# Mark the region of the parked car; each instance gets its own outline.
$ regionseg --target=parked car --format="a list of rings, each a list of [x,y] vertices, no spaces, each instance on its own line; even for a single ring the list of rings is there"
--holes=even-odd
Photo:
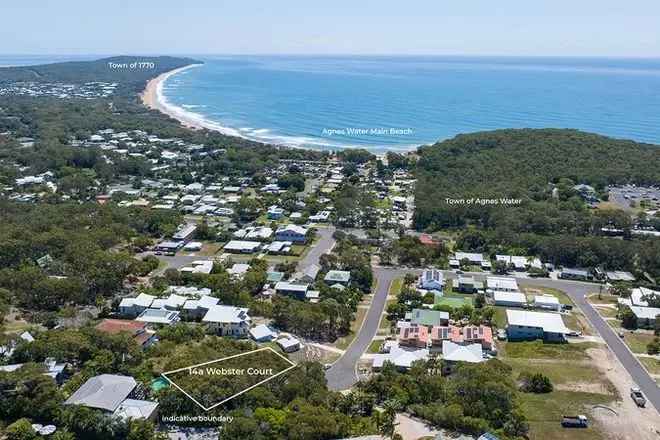
[[[632,387],[630,391],[630,395],[631,397],[638,407],[645,407],[646,402],[646,398],[645,397],[639,388],[635,387]]]
[[[569,428],[584,428],[588,427],[588,420],[586,416],[582,415],[568,416],[564,415],[561,422],[562,427]]]

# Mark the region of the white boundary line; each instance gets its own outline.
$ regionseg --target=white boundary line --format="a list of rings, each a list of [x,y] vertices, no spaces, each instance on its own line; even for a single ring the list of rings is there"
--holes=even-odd
[[[205,411],[208,411],[240,395],[277,377],[297,367],[297,364],[293,362],[273,349],[271,346],[258,349],[206,362],[162,373],[161,376],[163,377],[171,384],[179,390],[201,408]],[[168,377],[167,375],[206,365],[244,356],[266,350],[270,351],[292,365],[291,366],[278,373],[251,386],[209,407],[206,407],[199,402]]]

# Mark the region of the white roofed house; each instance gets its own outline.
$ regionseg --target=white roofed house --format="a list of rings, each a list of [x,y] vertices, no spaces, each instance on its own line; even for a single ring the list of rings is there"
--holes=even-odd
[[[418,288],[426,290],[433,290],[442,291],[444,287],[444,277],[442,272],[438,270],[434,269],[425,269],[419,279]]]
[[[527,304],[527,298],[523,293],[519,292],[511,292],[497,291],[492,293],[494,305],[498,306],[515,307],[525,307]]]
[[[507,336],[508,340],[532,340],[541,339],[545,341],[556,342],[564,342],[566,335],[572,331],[566,327],[560,314],[556,313],[536,312],[532,311],[514,310],[506,310],[508,324],[506,328]]]
[[[543,294],[545,295],[540,295],[534,296],[533,304],[535,308],[545,309],[555,311],[560,311],[562,306],[557,297],[553,295]]]
[[[476,343],[465,345],[457,344],[450,341],[444,341],[442,345],[443,363],[443,373],[447,374],[451,373],[457,364],[461,362],[472,363],[480,363],[485,360],[483,354],[482,345]]]
[[[122,299],[119,305],[119,312],[122,316],[127,317],[135,317],[151,306],[153,302],[156,298],[154,296],[143,293],[134,298],[126,298]]]
[[[500,255],[496,255],[496,261],[501,261],[507,264],[511,268],[517,271],[524,271],[528,269],[533,267],[539,269],[543,268],[542,262],[538,258],[526,256]]]
[[[151,309],[151,308],[143,311],[136,319],[136,321],[143,322],[148,324],[157,325],[172,325],[180,320],[178,311],[172,311],[164,309]]]
[[[193,299],[187,300],[183,306],[182,315],[187,319],[195,320],[200,319],[207,313],[210,308],[216,305],[219,301],[219,299],[208,295],[204,295],[197,299]]]
[[[660,316],[660,308],[650,307],[642,307],[632,305],[630,309],[637,319],[637,324],[639,328],[649,329],[653,329],[655,324],[656,317]]]
[[[400,347],[397,341],[385,341],[384,348],[385,353],[381,353],[374,355],[373,359],[372,368],[375,370],[380,370],[387,362],[391,363],[400,370],[408,370],[414,362],[428,360],[429,356],[429,350],[426,348],[404,348]]]
[[[487,277],[486,282],[487,289],[491,291],[518,292],[519,290],[517,282],[514,278],[504,277]]]
[[[248,314],[248,309],[222,305],[216,305],[211,307],[202,319],[202,321],[208,324],[210,330],[220,336],[243,337],[247,337],[250,326],[251,320]]]
[[[480,266],[484,260],[484,256],[480,253],[457,252],[456,252],[453,258],[459,262],[463,260],[468,260],[472,264]]]

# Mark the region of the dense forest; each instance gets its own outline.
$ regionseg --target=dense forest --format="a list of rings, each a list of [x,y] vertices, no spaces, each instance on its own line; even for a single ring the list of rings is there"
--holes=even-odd
[[[415,223],[419,230],[459,229],[457,247],[461,249],[496,254],[537,255],[550,262],[566,266],[602,267],[608,269],[622,269],[660,276],[660,239],[631,239],[630,230],[635,223],[659,224],[657,219],[632,217],[620,210],[609,208],[591,209],[574,188],[578,184],[592,185],[600,199],[607,199],[606,185],[633,183],[641,185],[657,185],[660,181],[660,147],[615,139],[571,130],[546,129],[540,130],[524,129],[520,130],[503,130],[465,135],[430,146],[420,148],[415,172],[417,177]],[[518,199],[519,203],[508,204],[468,203],[450,203],[447,199],[468,200],[473,198],[490,199]],[[602,227],[615,227],[624,231],[624,239],[603,236]]]
[[[609,184],[635,183],[640,184],[657,184],[660,180],[660,147],[615,139],[573,130],[544,129],[540,130],[529,129],[515,130],[511,129],[463,135],[429,146],[420,148],[416,172],[418,178],[415,221],[418,228],[456,226],[472,221],[488,224],[497,211],[505,209],[508,214],[513,208],[473,206],[465,207],[448,205],[444,198],[465,199],[472,197],[487,198],[522,198],[522,209],[535,202],[548,200],[549,185],[560,185],[565,178],[576,184],[590,184],[599,191]]]

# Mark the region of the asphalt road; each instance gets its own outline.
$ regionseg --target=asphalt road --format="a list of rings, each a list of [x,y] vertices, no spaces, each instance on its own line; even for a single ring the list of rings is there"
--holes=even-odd
[[[330,226],[326,227],[321,227],[317,228],[317,232],[320,238],[317,242],[302,259],[298,262],[298,270],[302,271],[312,264],[319,264],[319,260],[322,255],[330,251],[334,246],[336,242],[333,236],[335,230],[335,226]]]
[[[520,286],[555,288],[564,291],[575,303],[616,356],[635,382],[643,392],[651,404],[660,412],[660,388],[609,325],[600,316],[587,300],[586,296],[599,290],[600,284],[563,280],[558,280],[543,278],[516,278]],[[366,350],[376,334],[381,316],[385,305],[390,284],[395,278],[402,277],[409,272],[418,272],[411,270],[379,267],[374,269],[374,274],[377,278],[378,282],[374,298],[364,322],[355,339],[340,359],[336,361],[326,373],[329,388],[336,390],[348,389],[358,381],[356,369],[361,356]],[[452,271],[443,271],[447,280],[457,277]],[[488,274],[480,273],[470,273],[478,279],[485,279]]]
[[[386,303],[391,282],[395,279],[403,276],[407,271],[403,270],[384,268],[374,268],[374,275],[377,279],[376,290],[369,309],[356,337],[343,354],[326,372],[326,378],[330,389],[338,391],[348,389],[358,381],[357,370],[357,365],[362,355],[367,349],[377,332],[382,314]]]

